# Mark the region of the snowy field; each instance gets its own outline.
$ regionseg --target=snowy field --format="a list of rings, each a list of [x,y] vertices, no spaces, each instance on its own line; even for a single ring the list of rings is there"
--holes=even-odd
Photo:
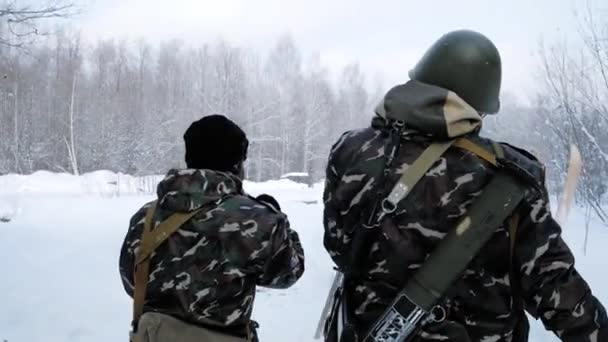
[[[117,268],[119,251],[131,215],[144,203],[153,198],[149,193],[157,178],[138,179],[101,171],[78,177],[41,172],[28,176],[9,175],[0,177],[0,222],[0,235],[0,342],[49,342],[72,341],[94,342],[127,341],[131,310],[131,301],[122,288]],[[312,188],[284,180],[261,183],[245,183],[245,189],[253,195],[264,192],[276,197],[299,233],[306,252],[306,271],[299,283],[287,291],[262,289],[257,296],[254,317],[262,325],[259,331],[262,342],[310,342],[333,275],[332,264],[322,246],[322,184]],[[596,294],[604,304],[608,304],[608,276],[604,272],[607,261],[608,229],[593,221],[587,255],[583,255],[584,219],[582,210],[573,210],[563,234],[577,257],[578,269],[590,283]],[[533,321],[532,342],[550,342],[558,340]]]

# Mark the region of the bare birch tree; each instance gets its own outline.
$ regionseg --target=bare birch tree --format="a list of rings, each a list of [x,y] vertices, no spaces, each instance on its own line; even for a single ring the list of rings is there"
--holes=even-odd
[[[565,170],[567,148],[568,144],[576,144],[581,150],[585,163],[579,189],[579,198],[587,205],[592,208],[595,213],[604,223],[608,224],[608,215],[602,207],[602,202],[607,190],[605,180],[608,175],[608,136],[606,129],[608,125],[608,16],[600,17],[596,14],[600,12],[588,5],[580,18],[580,37],[582,41],[582,48],[571,48],[566,42],[549,46],[541,46],[542,69],[544,74],[546,89],[541,95],[548,127],[559,142],[561,149],[554,149],[553,158],[559,160],[560,170]]]

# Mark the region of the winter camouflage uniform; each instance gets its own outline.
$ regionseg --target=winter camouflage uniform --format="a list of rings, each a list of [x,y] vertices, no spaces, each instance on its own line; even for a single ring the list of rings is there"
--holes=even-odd
[[[465,137],[491,150],[492,141],[478,136],[481,125],[481,116],[452,91],[413,81],[389,90],[369,128],[346,132],[334,145],[329,158],[324,196],[325,247],[339,268],[347,270],[353,261],[361,272],[346,283],[346,294],[353,322],[360,337],[364,335],[412,274],[424,261],[438,243],[463,215],[496,171],[486,162],[468,151],[452,147],[434,164],[405,200],[400,202],[394,214],[377,228],[367,255],[362,256],[354,262],[351,248],[358,230],[353,230],[365,217],[367,210],[374,202],[375,188],[384,168],[389,126],[387,118],[404,121],[405,125],[394,161],[383,188],[384,194],[388,194],[401,175],[432,141],[458,137]],[[544,182],[544,168],[531,154],[506,144],[501,144],[507,159],[517,164],[526,171],[530,189],[515,215],[499,228],[447,294],[443,305],[449,315],[442,323],[428,323],[418,334],[415,341],[486,342],[527,341],[528,322],[523,312],[523,306],[532,315],[542,320],[547,329],[554,331],[563,341],[582,342],[608,342],[608,322],[604,308],[592,294],[587,284],[575,269],[573,256],[560,236],[561,228],[552,218]],[[513,258],[510,258],[510,238],[507,223],[517,218],[518,229]]]
[[[297,233],[290,229],[286,215],[248,196],[243,192],[241,179],[231,174],[206,170],[171,170],[158,186],[158,205],[152,221],[157,224],[176,212],[190,212],[203,207],[202,211],[191,219],[157,249],[151,260],[145,311],[153,311],[167,314],[187,322],[204,326],[208,320],[225,325],[227,332],[241,334],[249,323],[257,285],[272,288],[288,288],[297,281],[304,271],[304,254]],[[124,287],[129,295],[133,296],[133,267],[143,228],[148,203],[133,216],[120,256],[120,270]]]

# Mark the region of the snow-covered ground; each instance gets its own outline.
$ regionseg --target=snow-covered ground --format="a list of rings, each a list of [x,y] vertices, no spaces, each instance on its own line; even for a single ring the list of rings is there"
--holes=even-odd
[[[41,172],[27,176],[8,175],[0,177],[0,218],[10,222],[0,222],[0,342],[53,342],[68,341],[101,342],[127,340],[131,311],[131,301],[122,288],[117,269],[119,250],[131,215],[144,203],[152,198],[150,192],[157,177],[143,179],[102,171],[78,177]],[[264,192],[275,195],[290,218],[293,226],[300,234],[306,253],[306,273],[296,286],[286,291],[262,289],[256,299],[254,317],[261,324],[260,335],[262,342],[312,342],[318,318],[333,274],[332,265],[322,246],[322,222],[321,183],[312,188],[285,180],[262,183],[245,183],[245,189],[253,195]],[[608,230],[596,222],[592,223],[587,256],[582,253],[584,222],[582,210],[573,210],[563,234],[577,257],[578,269],[586,278],[602,302],[608,304],[608,276],[603,272],[608,254],[604,249],[608,242]],[[548,342],[559,341],[534,321],[531,342]]]

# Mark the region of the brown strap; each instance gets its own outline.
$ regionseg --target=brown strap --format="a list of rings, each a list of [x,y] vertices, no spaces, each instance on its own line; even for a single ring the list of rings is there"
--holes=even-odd
[[[199,209],[188,213],[175,213],[164,221],[160,223],[151,232],[151,226],[148,230],[144,228],[144,236],[142,236],[142,243],[140,246],[136,259],[136,265],[140,264],[150,257],[155,250],[170,236],[174,233],[185,223],[194,216],[199,213],[202,209]]]
[[[150,257],[157,248],[170,236],[174,233],[187,221],[202,210],[202,208],[188,213],[176,213],[170,216],[170,217],[153,228],[153,215],[156,208],[156,201],[154,201],[147,210],[140,245],[136,257],[135,263],[134,286],[133,323],[136,324],[143,313],[148,281],[149,279]]]
[[[502,148],[497,144],[493,145],[496,154],[489,151],[485,148],[479,145],[468,139],[464,138],[460,138],[454,142],[453,146],[463,149],[472,153],[494,166],[498,166],[497,159],[497,155],[502,157]]]
[[[149,274],[149,261],[141,264],[135,263],[133,301],[133,322],[134,326],[133,329],[136,330],[136,325],[143,313],[143,309],[146,293]],[[157,202],[153,201],[147,210],[144,223],[143,232],[140,241],[140,250],[144,243],[145,238],[146,240],[151,235],[146,233],[152,228],[152,220]]]

